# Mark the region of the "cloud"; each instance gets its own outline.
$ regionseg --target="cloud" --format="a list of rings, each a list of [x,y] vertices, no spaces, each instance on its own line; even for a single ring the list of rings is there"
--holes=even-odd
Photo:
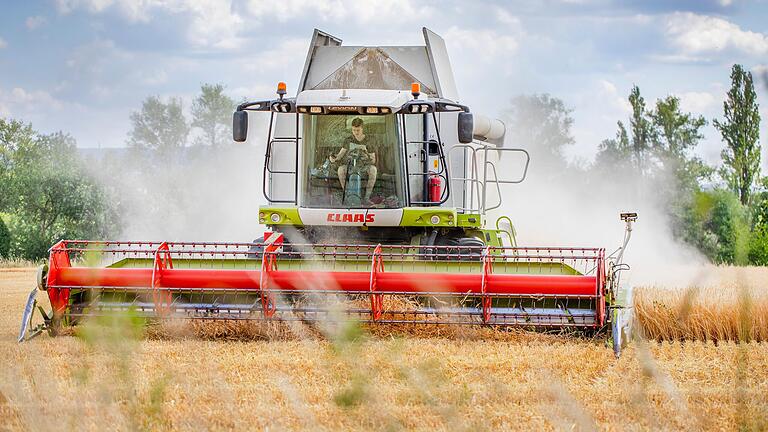
[[[100,14],[112,11],[130,23],[144,23],[156,20],[161,13],[185,17],[186,38],[194,47],[217,49],[236,49],[244,47],[256,30],[266,24],[270,25],[309,18],[315,21],[350,24],[369,29],[373,26],[391,29],[393,23],[400,25],[407,22],[421,22],[425,16],[435,16],[437,11],[414,0],[393,0],[382,2],[371,0],[360,0],[353,2],[338,0],[282,0],[277,7],[274,2],[250,0],[246,3],[226,0],[54,0],[59,14],[68,14],[78,10],[83,10],[91,14]]]
[[[186,35],[189,42],[196,47],[223,49],[231,49],[241,47],[245,40],[238,35],[244,27],[244,20],[239,14],[233,11],[232,4],[230,0],[144,0],[140,1],[132,0],[56,0],[57,10],[62,14],[69,14],[76,10],[84,10],[92,14],[100,14],[114,9],[122,18],[132,23],[144,23],[152,21],[157,13],[183,16],[187,18],[186,27]],[[280,10],[271,4],[272,8]]]
[[[168,82],[169,78],[167,73],[163,68],[158,70],[148,71],[138,71],[137,77],[142,84],[150,86],[156,86],[164,84]]]
[[[30,30],[34,30],[40,27],[46,23],[47,19],[43,16],[31,16],[27,18],[26,17],[25,24],[29,31]]]
[[[654,54],[647,57],[651,60],[662,63],[679,64],[687,64],[696,63],[703,64],[712,62],[711,58],[692,55],[674,54],[669,55],[659,54]]]
[[[503,57],[518,51],[519,45],[518,38],[523,37],[521,32],[515,35],[500,33],[494,30],[482,29],[482,30],[462,28],[454,26],[447,30],[443,36],[449,48],[449,52],[456,52],[455,58],[464,58],[463,53],[471,53],[471,55],[487,63],[496,62],[503,59]]]
[[[55,0],[55,5],[60,14],[68,14],[80,9],[82,9],[92,14],[100,14],[112,8],[116,8],[120,14],[133,22],[140,21],[147,21],[149,18],[148,10],[164,3],[162,0],[146,0],[142,1],[124,0]]]
[[[605,79],[600,79],[598,82],[600,91],[599,89],[596,100],[607,100],[607,105],[622,114],[626,114],[631,113],[632,109],[627,97],[619,94],[616,86],[612,82]]]
[[[4,39],[0,38],[0,49],[7,47],[7,43]]]
[[[500,7],[496,7],[495,10],[496,11],[495,16],[498,22],[505,25],[509,25],[520,26],[521,24],[520,19],[516,16],[515,16],[505,9]]]
[[[280,70],[278,71],[292,70],[297,73],[301,73],[301,68],[305,59],[303,53],[307,52],[309,45],[309,38],[303,37],[297,37],[295,38],[286,38],[279,41],[275,46],[267,48],[263,48],[247,58],[243,58],[240,62],[243,66],[244,70],[256,73],[265,70]],[[302,53],[300,56],[293,53]],[[286,53],[292,53],[287,57]]]
[[[692,13],[675,13],[666,18],[666,35],[674,46],[678,48],[683,56],[695,55],[711,53],[720,53],[726,51],[736,51],[755,56],[763,56],[768,54],[768,36],[762,33],[744,30],[737,25],[721,18],[710,16],[699,15]]]
[[[685,92],[676,95],[680,98],[680,105],[682,110],[686,112],[703,113],[715,106],[717,99],[712,93],[706,92]]]
[[[433,15],[435,10],[419,1],[411,0],[391,0],[384,2],[380,2],[373,0],[360,0],[352,2],[347,2],[339,0],[283,0],[277,8],[274,3],[260,0],[250,0],[247,4],[247,13],[254,18],[264,18],[275,19],[280,22],[284,22],[307,16],[324,21],[343,22],[361,24],[368,24],[377,23],[389,25],[406,21],[421,21],[423,17]]]
[[[57,99],[47,92],[40,90],[29,90],[19,87],[15,87],[8,91],[4,91],[0,87],[0,115],[5,116],[15,116],[21,118],[27,118],[29,114],[33,112],[58,111],[64,107],[65,103]]]
[[[187,33],[188,38],[194,45],[222,49],[234,49],[243,45],[246,40],[239,35],[244,26],[244,21],[242,17],[233,11],[231,5],[224,1],[214,0],[199,0],[195,1],[188,1],[181,9],[192,18]]]

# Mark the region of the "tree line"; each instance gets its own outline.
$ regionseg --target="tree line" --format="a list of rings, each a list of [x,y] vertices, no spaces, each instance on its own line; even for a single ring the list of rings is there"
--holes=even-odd
[[[191,121],[186,119],[180,98],[171,98],[165,101],[156,96],[147,97],[139,110],[130,115],[131,125],[126,144],[130,151],[110,157],[89,158],[78,152],[75,138],[65,133],[42,134],[20,119],[0,119],[0,258],[37,260],[46,257],[48,249],[59,239],[113,239],[121,233],[126,214],[125,189],[115,185],[130,180],[129,167],[148,167],[162,162],[184,163],[182,156],[195,150],[197,157],[204,158],[209,150],[216,149],[229,142],[231,116],[235,106],[234,100],[227,96],[222,84],[203,84],[191,107]]]
[[[714,263],[768,265],[768,177],[761,176],[760,118],[753,76],[737,63],[731,69],[731,85],[723,105],[723,117],[712,122],[725,144],[719,166],[710,166],[694,153],[704,137],[702,130],[709,122],[704,117],[682,111],[679,97],[668,96],[647,104],[637,85],[633,86],[627,98],[631,111],[627,121],[618,121],[615,136],[601,141],[593,163],[569,163],[564,157],[564,149],[574,143],[571,128],[573,124],[572,112],[562,101],[547,94],[517,96],[513,99],[511,108],[507,113],[507,121],[515,142],[531,143],[533,159],[545,160],[551,172],[570,171],[570,175],[586,181],[606,181],[614,177],[635,180],[634,184],[652,185],[637,191],[628,190],[636,201],[652,198],[664,208],[671,223],[674,237],[696,248]],[[650,192],[656,196],[646,197],[638,195]]]
[[[574,143],[572,110],[559,99],[547,94],[522,95],[514,97],[505,116],[513,142],[529,143],[534,163],[553,173],[566,171],[585,182],[600,181],[617,175],[653,184],[654,198],[664,206],[677,239],[697,248],[715,263],[768,265],[768,179],[760,175],[759,113],[752,74],[739,65],[732,66],[731,85],[724,102],[722,118],[711,121],[725,143],[720,165],[711,167],[694,153],[704,137],[702,131],[709,120],[682,110],[678,96],[668,96],[647,104],[638,86],[634,86],[627,97],[631,112],[627,120],[618,121],[615,135],[600,142],[594,162],[567,161],[565,149]],[[231,115],[237,102],[226,95],[221,84],[204,84],[192,103],[188,120],[181,99],[150,96],[130,116],[131,126],[126,143],[129,151],[111,158],[89,160],[78,153],[74,139],[65,133],[41,134],[19,119],[0,119],[0,256],[40,260],[55,241],[65,238],[107,239],[120,235],[126,213],[125,192],[115,187],[113,179],[131,163],[142,176],[159,164],[180,166],[203,163],[231,143],[230,134]],[[158,199],[172,199],[172,192]],[[133,189],[146,189],[145,182]]]

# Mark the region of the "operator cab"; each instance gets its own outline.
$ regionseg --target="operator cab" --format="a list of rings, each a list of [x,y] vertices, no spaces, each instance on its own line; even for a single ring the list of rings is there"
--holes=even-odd
[[[399,208],[406,205],[403,171],[402,135],[395,114],[381,115],[317,115],[303,114],[303,156],[305,173],[301,189],[302,206],[313,208]]]
[[[444,145],[440,132],[440,114],[452,114],[458,141],[464,143],[472,142],[472,117],[467,107],[447,100],[420,98],[420,85],[414,82],[410,90],[345,89],[311,90],[302,92],[295,98],[284,98],[285,85],[278,84],[278,99],[240,104],[235,113],[233,131],[235,141],[245,141],[248,127],[247,111],[271,111],[264,171],[264,196],[271,203],[287,203],[306,209],[398,209],[416,206],[440,206],[450,198],[450,185]]]

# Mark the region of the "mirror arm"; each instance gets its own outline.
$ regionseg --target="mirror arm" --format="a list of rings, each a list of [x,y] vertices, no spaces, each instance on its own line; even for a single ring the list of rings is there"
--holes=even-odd
[[[250,111],[270,111],[271,109],[272,100],[268,100],[264,101],[245,102],[237,106],[236,110],[239,111],[249,110]]]

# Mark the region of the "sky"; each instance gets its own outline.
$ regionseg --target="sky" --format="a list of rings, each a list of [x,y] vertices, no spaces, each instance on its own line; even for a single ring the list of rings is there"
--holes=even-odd
[[[426,26],[445,38],[461,98],[475,112],[500,117],[515,94],[548,93],[563,100],[573,111],[576,144],[566,151],[570,158],[592,160],[601,140],[615,136],[616,122],[629,116],[628,92],[636,84],[648,103],[671,94],[681,97],[683,109],[707,118],[706,138],[697,152],[711,163],[717,163],[723,145],[710,120],[722,117],[722,104],[730,84],[730,67],[738,62],[756,75],[762,119],[762,142],[768,135],[768,89],[761,76],[768,73],[768,0],[627,0],[421,1],[261,0],[63,0],[20,1],[0,0],[0,116],[26,120],[42,132],[66,131],[75,137],[80,147],[123,147],[130,127],[130,115],[148,95],[181,98],[187,111],[201,83],[222,83],[235,100],[272,98],[277,81],[287,81],[289,93],[295,92],[314,27],[341,38],[348,45],[423,45],[421,26]],[[763,157],[764,169],[768,167],[768,157]]]

